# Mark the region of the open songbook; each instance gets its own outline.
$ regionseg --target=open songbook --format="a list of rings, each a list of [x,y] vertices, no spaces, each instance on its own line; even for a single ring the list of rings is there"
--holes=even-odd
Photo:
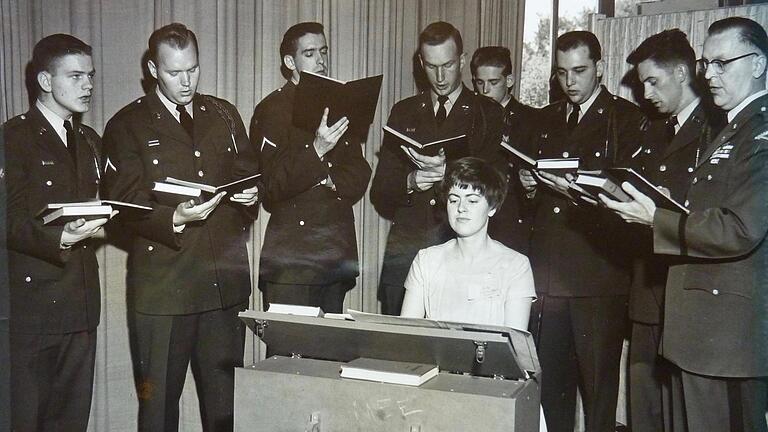
[[[382,128],[386,132],[393,138],[392,143],[399,146],[401,145],[414,148],[419,153],[426,156],[436,156],[441,148],[443,149],[447,160],[453,160],[470,155],[468,139],[465,134],[426,143],[422,143],[386,125]]]
[[[120,214],[143,214],[152,211],[151,207],[144,206],[136,204],[111,200],[93,200],[89,201],[61,203],[51,203],[42,208],[36,215],[42,219],[44,224],[58,225],[62,225],[70,221],[81,219],[89,220],[103,218],[110,218],[113,211],[118,210]]]
[[[172,177],[167,177],[161,182],[154,182],[153,191],[177,195],[187,199],[193,199],[198,203],[208,200],[220,192],[227,192],[228,195],[239,193],[256,185],[261,174],[256,174],[227,183],[223,185],[217,186],[176,179]]]
[[[563,176],[567,173],[574,173],[578,170],[580,162],[580,158],[556,158],[534,159],[512,146],[505,142],[501,142],[500,145],[522,162],[522,168],[548,172],[559,176]]]
[[[302,70],[296,93],[296,100],[301,102],[294,104],[293,119],[293,125],[313,133],[317,130],[325,107],[330,108],[326,125],[331,126],[344,116],[350,121],[348,132],[357,137],[365,137],[373,120],[378,102],[383,75],[378,75],[355,80],[343,81]]]
[[[597,201],[597,195],[602,194],[616,201],[627,202],[633,200],[621,187],[622,182],[627,182],[631,184],[640,192],[652,199],[657,207],[688,214],[689,210],[678,202],[662,193],[659,189],[644,177],[630,168],[610,168],[605,170],[589,171],[579,171],[574,183],[586,192],[587,198]]]

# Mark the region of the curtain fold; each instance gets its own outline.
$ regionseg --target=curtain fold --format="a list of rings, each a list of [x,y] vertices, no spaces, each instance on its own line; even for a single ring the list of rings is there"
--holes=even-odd
[[[413,60],[419,31],[433,20],[451,21],[462,33],[468,59],[477,47],[490,44],[510,47],[517,70],[521,55],[524,0],[117,0],[0,0],[0,123],[29,109],[24,73],[35,42],[49,34],[60,32],[73,34],[93,46],[96,75],[93,102],[83,121],[101,133],[108,119],[120,109],[152,88],[144,69],[148,37],[155,28],[176,21],[184,23],[197,34],[200,51],[201,79],[198,91],[225,98],[236,105],[247,127],[256,103],[283,84],[278,47],[285,29],[300,21],[319,21],[325,25],[330,51],[331,75],[344,80],[384,73],[380,102],[363,153],[374,168],[381,141],[381,129],[394,103],[416,93]],[[89,431],[135,431],[137,407],[129,345],[130,302],[125,289],[127,239],[112,229],[98,252],[102,282],[102,317],[98,335],[94,399]],[[356,288],[347,295],[346,307],[377,312],[376,291],[389,222],[379,217],[366,195],[355,207],[356,225],[362,270]],[[181,402],[180,430],[200,431],[197,397],[190,373]],[[264,211],[255,223],[249,247],[255,288],[250,307],[262,307],[256,286],[259,251],[268,216]],[[246,364],[261,356],[260,343],[249,335],[246,341]],[[471,85],[468,65],[463,76],[466,84]]]

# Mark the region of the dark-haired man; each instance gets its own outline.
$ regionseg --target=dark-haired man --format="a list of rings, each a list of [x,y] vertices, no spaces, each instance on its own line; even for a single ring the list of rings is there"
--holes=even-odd
[[[448,22],[436,22],[427,26],[419,35],[419,59],[430,85],[430,90],[399,102],[392,108],[388,121],[389,126],[421,142],[426,142],[467,134],[471,154],[493,162],[502,161],[499,144],[503,125],[503,113],[499,105],[487,98],[478,96],[462,85],[461,76],[466,59],[460,32]],[[379,287],[379,299],[384,313],[399,315],[404,295],[404,282],[412,262],[418,250],[447,241],[453,234],[445,219],[445,209],[438,199],[436,184],[442,180],[446,161],[443,152],[436,156],[423,156],[411,148],[399,147],[387,141],[392,137],[385,136],[371,190],[371,200],[381,215],[393,222],[389,233]]]
[[[646,39],[628,56],[627,62],[633,65],[643,89],[643,95],[662,117],[651,121],[645,134],[643,146],[635,158],[647,178],[657,185],[665,188],[675,200],[682,202],[701,153],[711,137],[712,123],[719,124],[718,115],[706,109],[697,93],[696,83],[695,54],[684,33],[676,29],[661,32]],[[670,367],[658,354],[663,322],[663,303],[668,263],[665,257],[653,255],[652,236],[644,231],[640,237],[639,257],[634,261],[632,284],[630,292],[629,313],[632,329],[629,357],[629,396],[631,429],[636,432],[671,430],[670,415],[663,415],[663,401],[670,397]]]
[[[615,427],[620,358],[626,323],[626,306],[629,283],[628,260],[624,242],[618,237],[619,219],[609,212],[583,201],[574,201],[569,192],[570,176],[563,177],[541,172],[533,173],[521,169],[520,175],[523,186],[535,200],[536,210],[533,222],[530,255],[539,299],[533,307],[539,318],[532,329],[537,334],[539,358],[545,373],[542,384],[542,403],[549,431],[572,431],[574,426],[575,399],[577,386],[584,401],[586,431],[612,431]],[[581,159],[581,168],[591,170],[603,169],[618,165],[629,158],[639,142],[644,118],[636,105],[612,95],[600,83],[604,66],[599,42],[593,34],[582,30],[562,34],[556,42],[556,73],[558,82],[568,98],[543,108],[540,114],[540,129],[534,139],[539,158],[577,157]]]
[[[511,93],[515,83],[510,52],[508,48],[497,46],[488,46],[477,49],[471,58],[470,65],[475,91],[496,101],[504,108],[504,129],[502,140],[525,152],[530,152],[531,133],[535,130],[534,123],[537,110],[521,103]],[[518,180],[509,184],[508,193],[503,205],[489,222],[488,232],[492,238],[519,252],[528,255],[531,223],[527,202],[524,198]],[[508,177],[516,179],[517,173],[513,158],[509,155]]]
[[[95,131],[80,123],[80,115],[90,109],[94,72],[91,47],[75,37],[64,34],[54,34],[44,38],[35,45],[31,65],[36,84],[37,95],[35,104],[27,113],[11,119],[2,126],[6,156],[5,174],[8,197],[8,247],[10,294],[11,399],[12,431],[85,431],[88,423],[92,392],[97,327],[100,316],[100,300],[98,266],[93,248],[89,248],[89,238],[98,232],[107,219],[78,220],[62,225],[44,225],[36,213],[49,203],[85,201],[97,197],[99,177],[98,152],[101,142]]]
[[[362,154],[360,139],[346,133],[349,123],[345,116],[332,125],[327,125],[327,112],[318,122],[317,131],[307,131],[292,125],[292,118],[296,97],[296,90],[302,71],[328,75],[328,48],[322,24],[304,21],[286,30],[280,49],[280,55],[288,80],[285,85],[268,96],[255,108],[250,128],[251,140],[260,148],[263,171],[265,208],[271,212],[261,253],[259,286],[263,293],[265,305],[275,303],[315,306],[326,312],[341,313],[346,292],[354,287],[359,270],[357,246],[354,223],[353,205],[365,194],[372,170]]]
[[[654,253],[671,256],[676,260],[670,265],[666,288],[664,322],[661,350],[663,356],[679,367],[684,407],[673,407],[676,422],[681,416],[688,431],[766,431],[766,377],[768,373],[768,273],[767,269],[768,197],[768,92],[765,88],[768,36],[758,23],[743,17],[732,17],[717,21],[710,26],[698,64],[716,105],[727,113],[728,124],[699,154],[685,198],[688,214],[657,208],[649,198],[625,183],[624,188],[635,199],[627,204],[601,199],[627,221],[651,226]]]
[[[190,361],[197,387],[204,430],[227,431],[233,428],[234,367],[242,365],[244,346],[244,327],[237,314],[246,308],[251,289],[248,255],[246,249],[249,228],[258,208],[256,186],[226,198],[223,192],[200,204],[170,195],[152,192],[153,182],[169,177],[217,185],[258,172],[255,156],[236,108],[226,101],[196,92],[200,70],[197,41],[194,33],[181,24],[174,23],[158,29],[150,35],[148,69],[157,82],[156,90],[123,108],[108,122],[104,135],[105,159],[104,193],[108,198],[154,206],[154,211],[145,217],[124,220],[124,226],[132,234],[127,281],[135,309],[135,358],[138,369],[139,431],[178,430],[179,401]]]

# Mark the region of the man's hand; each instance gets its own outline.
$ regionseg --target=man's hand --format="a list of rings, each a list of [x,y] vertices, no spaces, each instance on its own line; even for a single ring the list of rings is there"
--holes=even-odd
[[[177,226],[184,225],[190,222],[196,221],[205,220],[220,202],[226,193],[227,192],[220,192],[208,201],[205,202],[198,205],[195,205],[193,200],[186,201],[179,204],[173,214],[173,225]]]
[[[417,166],[417,169],[408,174],[407,181],[407,185],[409,189],[419,191],[424,191],[429,189],[437,182],[441,181],[445,173],[446,163],[445,155],[443,149],[440,150],[437,156],[424,156],[409,147],[401,146],[401,148],[412,162]]]
[[[100,218],[87,221],[82,218],[69,222],[65,225],[61,235],[60,244],[64,247],[68,247],[97,234],[101,228],[110,218]]]
[[[255,204],[258,200],[258,186],[253,186],[252,188],[246,189],[241,192],[242,193],[237,193],[230,197],[230,201],[238,203],[243,205],[249,207]]]
[[[338,141],[344,134],[347,130],[349,125],[349,121],[347,117],[343,117],[334,124],[329,127],[327,124],[329,109],[325,108],[318,128],[316,131],[314,142],[312,143],[319,158],[323,157],[334,148]]]
[[[536,178],[531,170],[524,169],[520,169],[518,173],[520,182],[525,192],[529,194],[535,192],[538,182]]]
[[[569,184],[574,181],[573,175],[569,173],[566,173],[565,177],[558,176],[547,172],[535,170],[534,172],[538,179],[543,183],[552,189],[564,195],[570,199],[572,198],[569,192]]]
[[[605,206],[612,210],[628,223],[638,223],[650,226],[653,226],[653,220],[656,209],[655,203],[647,196],[640,192],[628,182],[624,182],[621,186],[624,191],[632,198],[632,201],[624,203],[610,199],[601,193],[599,196],[600,200],[605,204]]]

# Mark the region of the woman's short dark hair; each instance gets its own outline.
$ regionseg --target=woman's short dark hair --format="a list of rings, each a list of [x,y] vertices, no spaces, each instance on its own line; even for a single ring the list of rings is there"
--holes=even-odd
[[[491,208],[496,209],[500,208],[506,196],[508,186],[506,177],[503,175],[491,164],[482,159],[475,157],[465,157],[448,163],[443,180],[440,185],[440,196],[444,202],[447,202],[448,195],[452,187],[455,186],[464,189],[470,188],[478,192],[485,197]]]

